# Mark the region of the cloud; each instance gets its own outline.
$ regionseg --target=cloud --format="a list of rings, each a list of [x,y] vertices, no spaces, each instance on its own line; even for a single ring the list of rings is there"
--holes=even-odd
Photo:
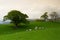
[[[50,11],[48,12],[53,11],[54,11],[54,10],[58,12],[60,12],[59,10],[60,6],[60,0],[0,0],[0,12],[1,16],[0,14],[0,19],[2,19],[4,15],[5,15],[11,10],[15,9],[27,14],[31,20],[31,17],[33,19],[34,18],[35,19],[40,17],[45,11]]]

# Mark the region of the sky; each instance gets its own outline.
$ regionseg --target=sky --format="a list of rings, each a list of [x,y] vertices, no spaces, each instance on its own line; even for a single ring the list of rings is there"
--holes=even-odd
[[[59,14],[60,10],[59,12],[60,8],[60,0],[0,0],[0,20],[3,20],[3,16],[7,15],[9,11],[14,10],[18,10],[25,14],[27,14],[29,17],[29,19],[36,19],[40,18],[40,17],[44,12],[48,12],[57,11]]]

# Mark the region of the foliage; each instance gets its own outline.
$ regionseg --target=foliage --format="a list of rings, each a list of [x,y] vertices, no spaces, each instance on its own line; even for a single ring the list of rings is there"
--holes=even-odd
[[[13,10],[9,12],[8,13],[5,17],[4,15],[4,21],[7,20],[11,20],[11,23],[15,24],[16,27],[18,27],[18,24],[23,23],[27,23],[28,22],[26,18],[27,18],[29,17],[25,14],[21,13],[22,12],[15,10]]]
[[[56,21],[56,20],[58,17],[58,16],[57,12],[53,12],[50,14],[51,20]]]
[[[46,14],[49,12],[46,12],[40,17],[42,18],[46,21],[48,19],[48,15]]]
[[[35,21],[40,21],[40,19],[36,19]]]

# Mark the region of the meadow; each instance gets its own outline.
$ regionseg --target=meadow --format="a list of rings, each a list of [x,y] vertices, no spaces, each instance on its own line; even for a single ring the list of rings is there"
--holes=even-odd
[[[34,22],[30,22],[30,24],[29,24],[23,28],[24,27],[16,29],[13,28],[13,24],[0,24],[0,40],[60,40],[60,23],[58,22],[42,22],[32,21]],[[44,27],[44,29],[42,29],[34,30],[34,26],[35,28],[36,26],[39,27]],[[26,31],[26,29],[32,29],[32,31]],[[21,26],[20,25],[20,27],[21,27]]]

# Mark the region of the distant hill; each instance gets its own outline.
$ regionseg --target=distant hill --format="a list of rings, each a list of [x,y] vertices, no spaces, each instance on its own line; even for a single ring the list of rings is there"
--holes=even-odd
[[[34,21],[36,19],[26,19],[29,21]]]
[[[11,22],[7,21],[3,22],[4,21],[0,21],[0,24],[9,24]]]

